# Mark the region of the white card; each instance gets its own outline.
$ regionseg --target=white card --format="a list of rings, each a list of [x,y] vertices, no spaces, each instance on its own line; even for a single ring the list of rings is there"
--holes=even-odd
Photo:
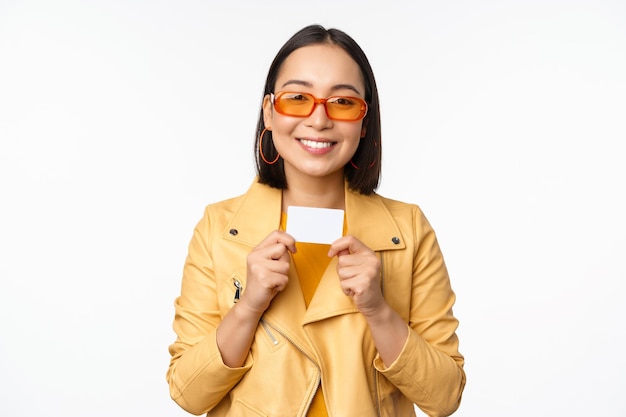
[[[288,206],[286,232],[292,236],[298,242],[302,242],[326,244],[330,244],[343,235],[343,229],[344,211],[337,209],[316,208],[295,206]]]

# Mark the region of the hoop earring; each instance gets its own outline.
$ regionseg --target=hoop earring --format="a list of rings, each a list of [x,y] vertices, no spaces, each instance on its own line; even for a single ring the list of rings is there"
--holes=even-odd
[[[267,127],[263,129],[259,138],[259,152],[262,159],[266,164],[271,165],[275,164],[278,160],[281,154],[277,154],[276,158],[272,161],[271,162],[266,159],[263,152],[262,145],[264,135],[267,130],[268,132],[268,128]]]
[[[350,164],[357,170],[361,169],[360,168],[360,167],[355,164],[352,160],[350,160]],[[376,163],[374,160],[368,167],[368,169],[373,167]]]
[[[350,162],[351,166],[358,170],[361,168],[355,164],[351,158]],[[376,163],[375,159],[368,167],[368,169],[373,167]],[[377,147],[377,143],[375,142],[374,141],[374,146]]]

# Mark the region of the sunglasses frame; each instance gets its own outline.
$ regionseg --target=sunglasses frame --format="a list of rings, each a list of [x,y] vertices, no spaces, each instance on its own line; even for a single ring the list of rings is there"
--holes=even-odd
[[[279,113],[286,116],[305,118],[310,116],[315,110],[318,104],[323,104],[326,115],[329,119],[337,121],[348,121],[352,122],[362,120],[367,115],[368,105],[363,98],[351,96],[330,96],[326,98],[318,98],[309,93],[288,91],[284,91],[276,94],[270,92],[270,98],[275,110]],[[310,112],[305,115],[296,115],[288,114],[279,109],[276,103],[276,99],[280,99],[283,94],[297,94],[310,97],[313,99],[313,105]],[[359,116],[353,119],[349,119],[330,117],[327,105],[328,101],[335,98],[344,98],[356,101],[361,104],[361,108]]]

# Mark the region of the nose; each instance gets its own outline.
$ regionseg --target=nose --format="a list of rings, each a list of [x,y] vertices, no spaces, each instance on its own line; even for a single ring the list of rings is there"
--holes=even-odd
[[[316,103],[312,113],[306,120],[307,125],[311,126],[318,130],[323,130],[323,129],[332,127],[332,120],[328,117],[326,112],[325,103]]]

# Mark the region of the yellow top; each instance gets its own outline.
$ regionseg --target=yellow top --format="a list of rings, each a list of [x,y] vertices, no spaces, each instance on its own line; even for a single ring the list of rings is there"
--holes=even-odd
[[[297,242],[296,245],[297,252],[291,255],[296,269],[306,306],[308,306],[325,271],[331,260],[328,256],[330,245],[326,244],[320,244]],[[311,417],[328,417],[327,411],[324,400],[323,391],[320,384],[306,416]],[[282,212],[281,219],[281,230],[286,230],[286,225],[287,215]]]

